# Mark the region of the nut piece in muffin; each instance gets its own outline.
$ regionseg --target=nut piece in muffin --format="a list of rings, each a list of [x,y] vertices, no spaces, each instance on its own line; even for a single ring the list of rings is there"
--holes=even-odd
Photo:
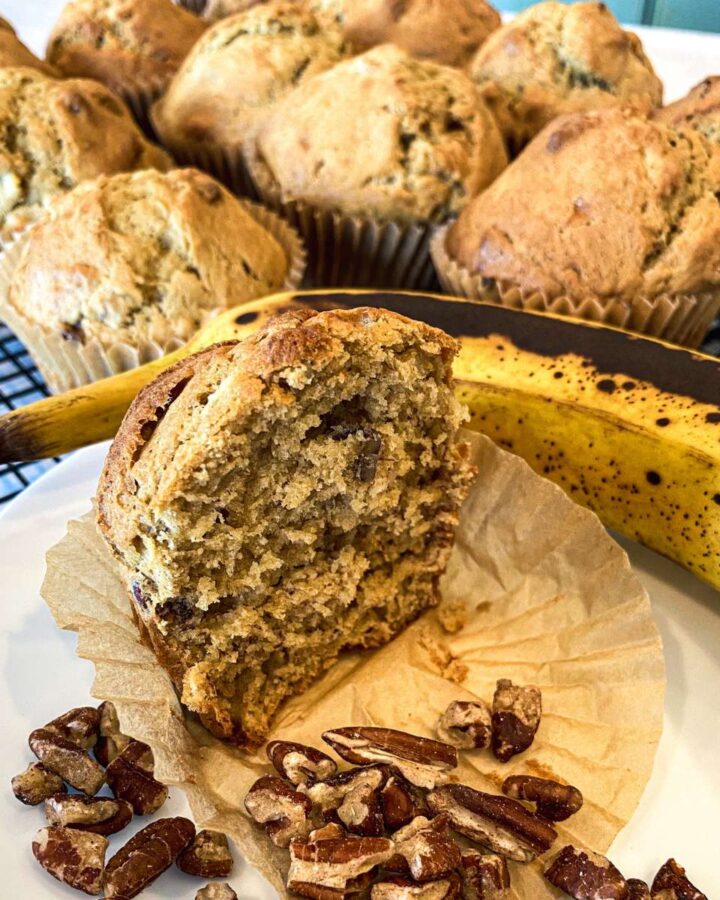
[[[9,21],[0,16],[0,68],[24,66],[34,68],[50,76],[59,74],[52,66],[35,56],[30,49],[23,44]]]
[[[98,526],[126,576],[136,618],[179,690],[183,702],[215,735],[249,747],[262,741],[280,704],[327,670],[343,649],[381,646],[438,599],[437,582],[449,557],[460,506],[472,475],[464,446],[453,441],[465,413],[453,394],[451,366],[458,345],[441,331],[383,310],[362,308],[316,314],[303,309],[280,316],[244,342],[219,344],[177,364],[141,391],[126,415],[108,455],[98,488]]]
[[[47,59],[65,74],[95,78],[123,96],[137,90],[162,91],[206,27],[201,19],[169,0],[71,0],[63,9],[50,37],[47,50]]]
[[[445,247],[453,261],[482,278],[488,294],[495,297],[513,289],[526,296],[537,292],[547,298],[568,297],[572,302],[621,300],[630,304],[663,296],[676,297],[707,295],[720,300],[720,149],[692,130],[680,131],[644,118],[628,110],[610,109],[562,116],[545,128],[492,186],[466,208],[448,234]]]
[[[656,75],[638,37],[622,29],[603,2],[558,3],[544,2],[530,7],[490,36],[470,64],[469,74],[482,88],[485,97],[496,116],[512,152],[516,153],[551,120],[562,113],[623,105],[648,113],[662,102],[662,84]]]
[[[100,83],[83,79],[54,80],[35,70],[25,67],[0,69],[0,239],[6,239],[36,218],[52,197],[70,190],[82,181],[99,175],[152,167],[164,170],[171,166],[168,155],[146,140],[120,99]]]
[[[656,111],[655,116],[656,120],[678,127],[691,127],[699,131],[712,141],[720,143],[720,76],[710,76],[698,84],[683,98]]]
[[[320,15],[340,23],[347,38],[357,50],[362,51],[382,43],[391,42],[402,48],[415,57],[449,65],[464,66],[492,32],[501,25],[500,14],[485,0],[407,0],[399,3],[395,0],[310,0],[310,5]]]
[[[153,125],[165,144],[175,149],[189,142],[208,142],[223,148],[238,148],[243,146],[258,122],[278,100],[313,75],[332,66],[344,56],[342,32],[335,28],[323,29],[312,12],[293,0],[276,0],[218,22],[199,40],[173,80],[166,95],[152,107]]]
[[[408,222],[437,222],[459,211],[472,196],[492,182],[508,161],[497,125],[467,76],[455,69],[416,59],[388,43],[342,63],[300,86],[265,120],[258,133],[251,168],[262,190],[264,183],[280,190],[284,201],[301,200],[317,207],[339,209],[345,213]]]
[[[164,174],[154,170],[103,177],[83,184],[51,205],[48,215],[30,232],[16,269],[8,300],[16,313],[36,327],[85,344],[96,342],[106,349],[120,342],[135,348],[149,342],[167,350],[189,339],[208,317],[220,310],[278,290],[286,277],[288,264],[280,244],[250,215],[244,204],[203,173],[187,169]]]

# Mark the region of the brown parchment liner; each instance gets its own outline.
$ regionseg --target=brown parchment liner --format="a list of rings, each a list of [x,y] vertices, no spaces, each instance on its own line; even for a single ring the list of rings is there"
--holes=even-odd
[[[539,292],[524,293],[515,285],[492,280],[490,290],[483,282],[483,277],[469,271],[457,263],[449,254],[446,247],[446,237],[450,225],[445,225],[436,232],[431,241],[430,251],[437,275],[444,291],[456,295],[517,309],[546,312],[599,322],[648,335],[693,348],[699,346],[720,310],[720,292],[716,290],[690,295],[659,295],[653,299],[638,297],[630,303],[622,299],[588,298],[580,301],[565,296],[549,297]]]
[[[544,715],[532,749],[502,767],[488,752],[462,753],[458,777],[471,785],[497,793],[506,775],[526,772],[565,779],[582,789],[586,802],[579,814],[560,826],[556,850],[566,841],[604,851],[632,814],[649,777],[661,731],[665,677],[662,648],[646,594],[622,550],[612,541],[595,515],[571,502],[558,487],[534,474],[524,461],[496,447],[485,437],[468,433],[478,476],[463,510],[455,549],[443,583],[443,608],[425,615],[386,648],[347,655],[308,691],[284,706],[272,735],[317,744],[322,730],[350,724],[381,724],[429,735],[440,712],[454,698],[491,697],[497,677],[508,677],[542,687]],[[263,873],[283,897],[287,853],[274,848],[242,812],[242,801],[250,785],[267,768],[263,755],[245,755],[219,743],[181,709],[168,676],[138,639],[124,585],[90,515],[69,523],[67,536],[48,553],[43,595],[60,627],[79,631],[77,655],[95,662],[94,696],[116,703],[122,730],[152,745],[158,779],[183,788],[199,826],[221,829],[231,836],[240,854]],[[510,864],[514,897],[526,900],[556,896],[541,876],[542,864]],[[462,630],[450,635],[438,622],[452,623],[462,607],[468,620]]]
[[[94,339],[85,343],[65,340],[62,335],[23,316],[10,302],[9,295],[13,274],[22,253],[24,244],[31,236],[31,229],[27,229],[0,257],[0,316],[26,347],[52,392],[59,393],[88,384],[157,359],[177,349],[185,343],[184,339],[170,334],[162,345],[156,341],[146,340],[134,345],[123,340],[108,345]],[[303,243],[296,230],[279,216],[259,204],[242,201],[246,211],[276,239],[284,251],[289,266],[280,291],[293,291],[299,288],[305,271],[306,254]],[[225,307],[218,307],[216,312],[221,312]]]

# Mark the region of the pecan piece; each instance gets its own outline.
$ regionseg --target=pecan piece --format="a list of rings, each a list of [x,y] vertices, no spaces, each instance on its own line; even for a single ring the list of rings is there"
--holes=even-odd
[[[99,722],[99,735],[94,750],[95,758],[106,768],[128,745],[133,740],[120,731],[119,722],[114,704],[108,700],[98,706]]]
[[[516,775],[506,778],[502,787],[503,794],[512,798],[536,803],[536,815],[549,821],[556,822],[563,821],[579,811],[583,804],[583,796],[578,789],[570,785],[564,785],[555,781],[526,775]]]
[[[336,774],[337,766],[329,756],[315,748],[294,742],[276,740],[269,743],[266,749],[267,756],[279,774],[296,786],[302,784],[309,785],[319,781],[324,781]]]
[[[706,896],[690,882],[685,873],[685,869],[678,864],[672,857],[659,870],[653,881],[651,890],[652,894],[652,900],[707,900]]]
[[[267,775],[256,780],[245,799],[245,808],[256,823],[263,825],[272,842],[278,847],[287,848],[292,840],[306,837],[312,829],[312,824],[309,818],[312,810],[312,802],[305,794],[294,790],[292,786],[277,776]]]
[[[541,692],[536,686],[516,686],[508,679],[498,680],[493,700],[492,727],[492,745],[493,753],[499,761],[506,762],[515,755],[527,750],[532,743],[540,723],[542,708]]]
[[[345,837],[346,833],[342,826],[334,822],[330,822],[322,827],[312,830],[308,837],[309,842],[316,842],[326,840],[341,838]]]
[[[403,858],[414,881],[420,883],[437,881],[448,876],[461,865],[461,853],[459,845],[450,837],[447,817],[439,816],[431,821],[424,817],[418,817],[395,834],[394,839],[397,855]]]
[[[650,890],[646,882],[639,879],[627,879],[627,885],[628,891],[627,896],[627,900],[652,900]]]
[[[91,895],[99,894],[102,889],[104,862],[108,842],[106,838],[92,833],[54,826],[48,826],[38,831],[32,843],[33,854],[41,866],[56,879],[76,889]]]
[[[73,742],[47,729],[37,729],[30,734],[29,741],[30,749],[45,767],[62,778],[66,782],[89,796],[95,795],[105,781],[105,774],[96,761],[92,759],[86,751]]]
[[[440,718],[437,727],[437,732],[441,740],[459,749],[483,749],[490,746],[492,733],[492,715],[489,706],[482,700],[476,701],[454,701],[450,703]]]
[[[24,804],[34,806],[38,805],[49,797],[66,791],[63,779],[58,775],[48,770],[43,764],[38,762],[30,765],[25,771],[13,777],[11,783],[12,790],[16,798]]]
[[[70,827],[106,836],[119,832],[127,826],[132,818],[132,809],[127,802],[103,797],[88,798],[75,795],[59,794],[45,801],[45,814],[50,824],[65,827]]]
[[[136,815],[146,815],[156,812],[164,803],[168,796],[168,788],[156,780],[153,775],[154,763],[151,749],[142,742],[133,740],[115,757],[106,770],[107,781],[115,797],[128,802]]]
[[[73,743],[84,750],[91,750],[97,742],[100,716],[97,710],[93,707],[81,707],[73,709],[54,719],[45,725],[44,729],[53,733]]]
[[[553,885],[577,900],[627,900],[627,882],[617,868],[606,858],[593,852],[580,850],[570,845],[565,845],[545,871],[545,878]]]
[[[176,861],[177,867],[186,874],[206,878],[213,878],[226,877],[232,869],[233,859],[229,849],[228,841],[225,834],[208,830],[202,830],[196,834],[192,843],[180,853]]]
[[[367,877],[378,867],[390,859],[393,854],[393,844],[390,839],[375,837],[346,837],[315,842],[306,842],[295,840],[290,844],[291,861],[287,885],[290,890],[307,897],[333,896],[325,890],[343,893],[351,892],[367,884]]]
[[[447,772],[457,766],[457,751],[453,747],[441,742],[388,728],[368,727],[346,727],[326,732],[321,736],[344,760],[357,765],[388,764],[398,771],[411,784],[428,790],[447,781]]]
[[[237,893],[226,883],[211,883],[200,889],[196,894],[195,900],[237,900]]]
[[[387,777],[387,771],[382,767],[375,766],[364,768],[353,769],[311,786],[306,791],[308,798],[317,806],[326,821],[336,821],[352,834],[363,836],[383,836],[384,828],[380,791]]]
[[[461,876],[463,884],[463,895],[466,900],[505,900],[510,897],[510,877],[506,861],[503,857],[493,854],[482,854],[473,850],[468,850],[462,852],[462,861]]]
[[[195,834],[195,827],[191,821],[182,817],[160,819],[152,822],[136,834],[108,861],[105,872],[105,900],[131,900],[172,865],[178,855],[192,840]]]
[[[408,824],[416,817],[425,814],[428,810],[424,797],[418,789],[408,783],[400,775],[392,774],[388,779],[381,791],[381,801],[384,824],[387,831],[392,832]]]
[[[433,882],[418,884],[408,878],[400,877],[390,877],[372,886],[371,900],[454,900],[460,896],[461,890],[461,882],[459,876],[454,873],[446,878]]]
[[[450,784],[439,787],[428,795],[428,804],[436,814],[446,813],[452,829],[503,856],[521,862],[528,862],[549,849],[557,836],[556,832],[548,823],[532,814],[520,803],[507,797],[491,795],[460,784]]]

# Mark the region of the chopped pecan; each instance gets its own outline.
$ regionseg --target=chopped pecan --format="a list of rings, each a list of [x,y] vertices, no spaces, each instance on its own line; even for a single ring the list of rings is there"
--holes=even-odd
[[[127,802],[103,797],[88,798],[75,795],[59,794],[45,801],[45,815],[51,825],[70,827],[106,836],[119,832],[128,825],[132,818],[132,809]]]
[[[652,900],[650,890],[646,882],[639,879],[627,879],[627,885],[628,891],[627,896],[627,900]]]
[[[652,900],[707,900],[706,896],[690,882],[685,873],[685,869],[678,864],[672,857],[659,870],[653,881],[651,890],[652,894]]]
[[[617,868],[606,858],[590,851],[583,851],[567,844],[557,855],[545,871],[545,878],[553,885],[577,900],[627,900],[627,882]]]
[[[98,706],[99,722],[99,736],[94,749],[95,758],[106,768],[116,757],[131,742],[131,738],[123,734],[120,730],[119,722],[114,704],[108,700]]]
[[[492,733],[492,715],[488,704],[481,700],[475,701],[454,701],[450,703],[440,718],[437,727],[437,732],[441,740],[459,749],[483,749],[490,746]]]
[[[457,751],[453,747],[441,742],[388,728],[366,726],[368,727],[347,727],[325,732],[322,737],[344,760],[357,765],[389,764],[412,784],[427,790],[447,781],[447,772],[457,766]]]
[[[547,820],[554,822],[563,821],[579,811],[583,804],[583,796],[578,789],[570,785],[564,785],[554,781],[526,775],[515,775],[505,779],[502,788],[504,794],[512,798],[536,803],[536,814]]]
[[[48,826],[38,831],[32,843],[33,854],[42,867],[56,879],[76,889],[91,895],[99,894],[102,889],[104,862],[108,842],[106,838],[92,833],[54,826]]]
[[[95,746],[98,736],[99,723],[100,717],[97,709],[93,707],[82,707],[73,709],[54,719],[45,725],[44,729],[53,733],[73,743],[84,750],[90,750]]]
[[[381,802],[384,822],[386,830],[392,832],[408,824],[415,818],[428,811],[425,799],[420,790],[411,785],[403,778],[396,774],[391,774],[381,791]]]
[[[466,900],[505,900],[510,897],[510,877],[506,861],[503,857],[493,854],[482,854],[473,850],[467,850],[462,853],[461,877],[463,882],[463,895]]]
[[[437,881],[448,876],[461,865],[461,853],[459,845],[450,837],[447,817],[439,816],[431,821],[424,817],[418,817],[395,834],[394,838],[396,853],[404,859],[414,881],[421,883]]]
[[[255,822],[264,826],[269,837],[277,846],[286,848],[292,840],[306,837],[312,829],[310,818],[312,803],[308,796],[296,790],[282,779],[276,776],[266,775],[256,781],[245,798],[245,808]]]
[[[344,893],[348,893],[367,884],[367,876],[393,856],[393,844],[390,839],[375,837],[345,837],[315,842],[306,842],[295,840],[290,844],[291,861],[287,884],[290,890],[308,897],[330,896],[323,889]]]
[[[382,767],[374,767],[359,768],[338,774],[324,782],[319,782],[306,789],[307,797],[318,807],[325,821],[338,821],[349,833],[364,836],[382,836],[384,828],[380,791],[387,777],[387,771]]]
[[[63,779],[58,775],[48,770],[43,764],[38,762],[30,765],[25,771],[13,777],[11,785],[15,797],[26,805],[36,806],[49,797],[66,791]]]
[[[202,830],[196,834],[192,843],[177,856],[176,864],[179,869],[187,874],[205,878],[213,878],[226,877],[232,869],[233,861],[226,835],[220,832]]]
[[[88,753],[75,743],[47,729],[37,729],[30,734],[29,741],[30,749],[45,767],[56,774],[73,787],[90,796],[95,795],[105,781],[105,774],[97,762],[90,757]]]
[[[492,727],[492,745],[493,753],[499,761],[506,762],[515,755],[527,750],[532,743],[540,723],[542,708],[541,692],[537,687],[515,685],[508,679],[498,680],[493,700]]]
[[[237,900],[237,893],[226,883],[210,883],[196,892],[195,900]]]
[[[506,797],[487,794],[459,784],[450,784],[439,787],[428,795],[429,806],[437,814],[446,813],[454,830],[505,857],[522,862],[528,862],[549,849],[558,834],[548,823],[532,814],[518,802]]]
[[[458,874],[454,873],[446,878],[433,882],[418,884],[408,878],[400,877],[390,877],[372,886],[371,900],[454,900],[461,895],[461,882]]]
[[[146,815],[156,812],[164,803],[168,796],[168,788],[156,780],[153,776],[154,762],[151,749],[141,741],[132,741],[111,762],[106,771],[107,782],[116,798],[129,802],[135,815]]]
[[[308,837],[309,842],[314,842],[346,837],[346,833],[342,826],[337,823],[331,822],[327,824],[311,831]]]
[[[279,774],[294,785],[309,785],[319,781],[324,781],[333,776],[337,771],[337,765],[330,757],[315,748],[298,743],[278,740],[270,742],[266,749],[267,756]]]
[[[134,836],[108,861],[105,872],[105,900],[131,900],[172,865],[178,855],[192,840],[195,834],[195,827],[191,821],[182,817],[160,819],[152,822]]]

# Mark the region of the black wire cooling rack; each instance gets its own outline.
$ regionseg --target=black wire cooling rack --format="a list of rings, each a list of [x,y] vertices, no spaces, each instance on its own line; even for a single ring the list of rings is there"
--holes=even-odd
[[[20,407],[48,395],[47,389],[40,374],[22,344],[2,322],[0,322],[0,412],[3,413]],[[40,461],[8,464],[0,464],[0,506],[12,499],[40,475],[58,462],[59,458]],[[705,353],[720,356],[720,319],[709,333],[703,346]]]

